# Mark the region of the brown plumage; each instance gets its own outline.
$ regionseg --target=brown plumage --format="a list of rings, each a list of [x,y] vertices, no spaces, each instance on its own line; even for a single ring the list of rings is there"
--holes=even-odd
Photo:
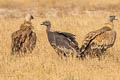
[[[14,54],[17,53],[21,53],[21,52],[25,53],[29,51],[29,52],[33,52],[32,51],[34,48],[36,44],[36,38],[37,40],[36,33],[32,31],[33,27],[31,21],[32,18],[33,20],[33,16],[29,14],[25,17],[25,20],[23,24],[21,24],[20,29],[12,33],[11,39],[12,37],[12,42],[11,46],[12,48],[12,52],[10,53]]]
[[[87,34],[82,43],[82,45],[80,49],[80,52],[77,57],[83,57],[87,55],[87,54],[94,55],[98,56],[98,57],[105,51],[109,48],[113,46],[116,39],[116,30],[115,32],[114,27],[113,20],[117,20],[117,17],[115,16],[110,16],[108,21],[110,22],[105,23],[103,27],[101,29],[94,31],[91,32]]]

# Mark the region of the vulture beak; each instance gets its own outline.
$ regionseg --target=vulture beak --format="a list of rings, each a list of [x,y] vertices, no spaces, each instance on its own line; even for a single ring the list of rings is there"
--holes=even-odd
[[[33,15],[32,17],[31,15],[31,19],[34,19]]]
[[[42,22],[40,25],[44,25]]]

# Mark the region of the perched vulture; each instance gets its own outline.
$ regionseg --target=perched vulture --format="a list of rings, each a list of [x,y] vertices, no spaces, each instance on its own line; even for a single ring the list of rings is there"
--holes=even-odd
[[[46,31],[48,38],[48,40],[50,44],[55,50],[58,54],[59,55],[62,57],[62,55],[66,56],[67,57],[71,55],[73,56],[74,53],[79,51],[78,43],[75,39],[75,35],[71,34],[72,33],[62,32],[54,31],[54,32],[50,30],[51,26],[51,25],[50,21],[45,21],[40,25],[45,25],[47,27]]]
[[[101,29],[94,31],[88,33],[84,39],[80,48],[80,52],[77,57],[81,58],[79,57],[85,57],[87,55],[96,56],[100,57],[101,54],[109,48],[113,46],[115,42],[116,38],[116,31],[114,30],[114,26],[113,21],[119,19],[115,16],[109,16],[108,22],[104,24],[104,25]]]
[[[25,53],[30,52],[30,54],[35,47],[36,43],[36,41],[37,37],[35,32],[32,31],[33,27],[31,21],[33,18],[34,17],[30,14],[27,14],[27,17],[26,15],[25,20],[23,24],[21,24],[20,29],[12,33],[12,37],[11,35],[12,40],[12,44],[11,45],[12,49],[11,52],[12,50],[11,54],[20,53]]]

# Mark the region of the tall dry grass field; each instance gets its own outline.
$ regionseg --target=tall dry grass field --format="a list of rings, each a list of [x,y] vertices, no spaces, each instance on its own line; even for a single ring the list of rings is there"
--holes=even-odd
[[[50,20],[52,24],[52,30],[67,32],[68,32],[72,33],[76,35],[76,38],[79,43],[79,47],[85,35],[89,32],[93,30],[96,30],[102,27],[108,16],[113,14],[119,17],[120,13],[119,8],[120,10],[119,0],[65,0],[28,0],[0,0],[0,54],[0,80],[120,80],[120,23],[119,21],[115,21],[115,29],[117,33],[117,36],[116,41],[114,46],[105,52],[105,56],[104,54],[99,62],[98,58],[96,58],[92,59],[88,57],[84,60],[79,60],[74,58],[60,59],[60,57],[56,54],[54,50],[50,45],[48,41],[47,36],[45,31],[46,27],[44,26],[40,26],[40,23],[46,20]],[[32,22],[34,26],[34,31],[36,32],[37,36],[37,44],[33,52],[32,53],[19,56],[12,56],[10,55],[11,49],[11,35],[14,31],[18,30],[20,26],[23,22],[24,20],[24,16],[27,12],[31,12],[35,17],[33,21]]]

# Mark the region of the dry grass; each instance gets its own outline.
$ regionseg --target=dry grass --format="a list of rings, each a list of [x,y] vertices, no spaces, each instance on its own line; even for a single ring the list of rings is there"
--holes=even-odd
[[[78,15],[71,15],[72,11],[68,14],[64,15],[61,17],[56,16],[56,17],[49,16],[43,17],[37,17],[33,20],[34,30],[36,33],[38,38],[36,47],[33,52],[32,54],[28,54],[20,56],[11,56],[10,53],[11,45],[10,47],[11,41],[11,33],[19,29],[19,25],[23,22],[23,18],[16,18],[18,19],[12,17],[6,18],[2,18],[1,16],[0,23],[0,80],[120,80],[120,53],[119,55],[120,48],[119,43],[120,45],[120,34],[119,29],[120,31],[120,26],[119,22],[115,21],[115,28],[117,32],[117,38],[114,47],[108,50],[105,55],[104,55],[100,61],[96,58],[92,59],[88,58],[82,61],[83,60],[72,59],[70,58],[61,60],[54,51],[51,47],[47,39],[47,36],[45,31],[46,27],[38,25],[43,21],[46,20],[50,20],[52,23],[52,29],[54,30],[61,31],[70,32],[76,35],[77,40],[81,46],[81,42],[86,34],[91,31],[94,30],[99,29],[105,21],[105,19],[111,13],[107,11],[101,10],[103,11],[89,11],[77,14]],[[76,8],[85,8],[82,5],[89,9],[93,9],[95,5],[96,6],[100,7],[102,3],[103,4],[103,8],[108,10],[110,10],[106,8],[110,5],[114,5],[117,6],[120,1],[118,0],[111,1],[109,0],[103,1],[105,0],[100,0],[95,3],[96,0],[83,0],[85,1],[73,0],[70,1],[66,0],[60,0],[60,4],[59,2],[58,4],[56,0],[48,0],[50,1],[44,0],[34,0],[39,2],[40,6],[39,7],[44,8],[45,6],[45,10],[48,10],[48,8],[56,7],[65,9],[65,7],[74,4]],[[31,3],[32,0],[27,0],[23,2],[25,0],[13,0],[16,4],[12,3],[11,2],[8,6],[8,3],[3,1],[4,0],[0,0],[0,5],[1,7],[5,7],[9,8],[9,6],[10,5],[15,6],[19,8],[28,7],[38,7],[38,5],[35,6],[34,3],[35,2]],[[118,16],[120,16],[119,12],[113,12]],[[22,6],[18,6],[18,4],[25,4]],[[45,2],[49,3],[47,4],[49,5],[45,5]],[[66,13],[64,9],[64,11],[60,13]],[[120,9],[119,8],[116,7],[116,10]],[[85,4],[89,3],[88,4],[90,5],[83,5]],[[68,8],[72,9],[72,6]],[[112,8],[111,11],[115,11]],[[6,0],[9,1],[11,0]],[[4,2],[4,6],[3,5]]]

